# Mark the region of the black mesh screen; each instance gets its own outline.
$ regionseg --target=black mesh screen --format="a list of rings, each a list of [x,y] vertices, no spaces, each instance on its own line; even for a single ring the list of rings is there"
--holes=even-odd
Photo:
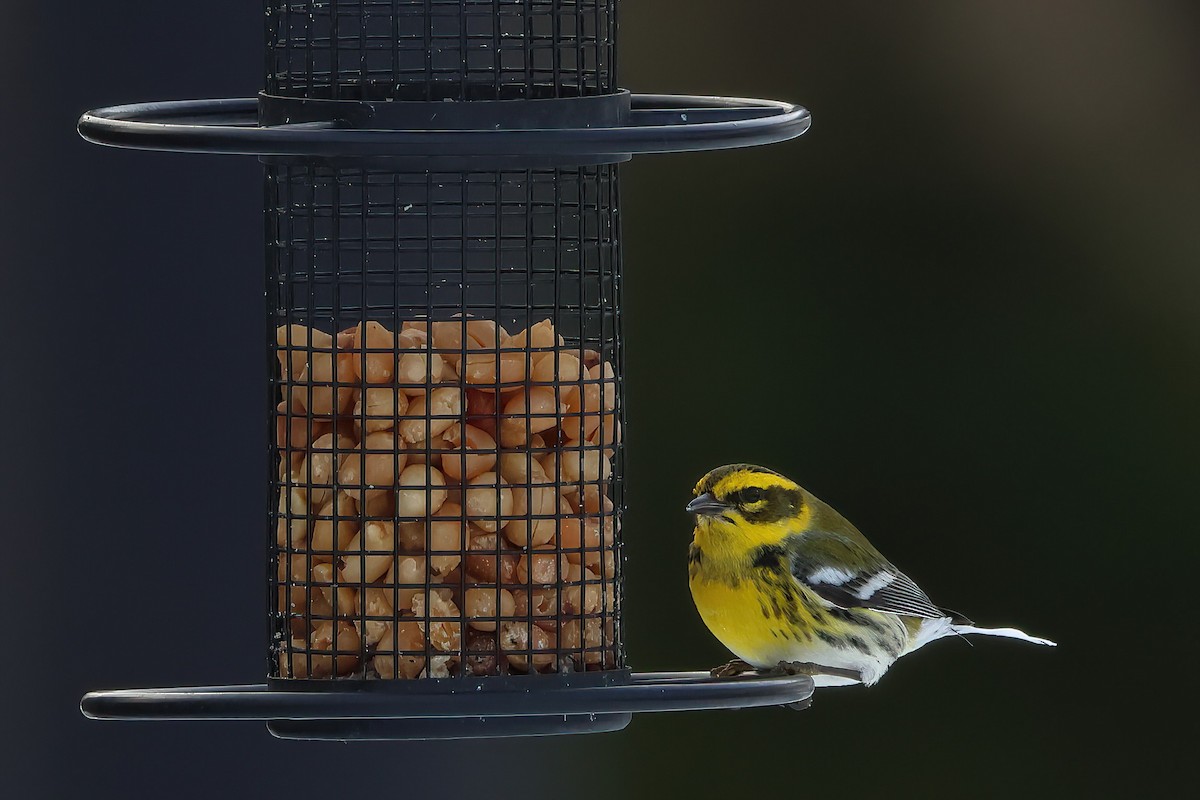
[[[616,0],[326,0],[322,2],[267,1],[267,92],[286,96],[341,99],[457,100],[543,98],[606,94],[616,89],[615,70]]]
[[[315,166],[267,167],[268,304],[272,359],[272,437],[270,575],[273,628],[271,676],[288,678],[411,678],[610,669],[624,666],[620,626],[620,518],[623,505],[619,223],[616,167],[437,173]]]

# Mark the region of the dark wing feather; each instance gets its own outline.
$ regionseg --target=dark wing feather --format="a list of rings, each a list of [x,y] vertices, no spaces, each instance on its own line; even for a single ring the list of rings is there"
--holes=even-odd
[[[909,578],[884,559],[877,552],[836,533],[818,530],[790,536],[785,543],[791,560],[791,571],[794,578],[828,602],[841,608],[863,608],[900,615],[924,618],[942,618],[950,615],[934,605],[920,588]]]

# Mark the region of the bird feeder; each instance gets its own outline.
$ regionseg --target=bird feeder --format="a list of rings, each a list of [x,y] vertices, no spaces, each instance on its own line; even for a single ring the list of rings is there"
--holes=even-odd
[[[101,719],[263,719],[277,737],[308,739],[432,739],[609,731],[623,728],[635,712],[787,704],[807,700],[814,688],[804,675],[717,680],[704,673],[633,673],[625,660],[623,587],[625,400],[618,164],[640,153],[730,148],[784,141],[806,132],[810,115],[801,107],[774,101],[630,94],[616,78],[617,0],[266,0],[266,88],[257,98],[147,103],[84,113],[78,128],[89,141],[123,148],[256,155],[265,166],[267,480],[271,491],[265,531],[267,629],[264,684],[92,692],[83,699],[84,714]]]

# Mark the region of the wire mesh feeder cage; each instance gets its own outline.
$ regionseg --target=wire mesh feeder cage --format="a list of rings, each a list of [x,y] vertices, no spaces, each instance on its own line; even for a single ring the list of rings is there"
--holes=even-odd
[[[635,712],[786,704],[808,699],[814,687],[806,676],[711,679],[707,673],[631,673],[623,645],[624,398],[618,164],[636,153],[746,146],[794,138],[809,126],[805,109],[772,101],[636,95],[616,88],[616,0],[464,0],[300,2],[266,0],[266,90],[256,99],[155,103],[99,109],[81,117],[80,132],[94,142],[124,147],[259,155],[265,165],[269,426],[268,601],[267,683],[251,685],[93,692],[83,699],[84,713],[97,718],[258,719],[286,738],[401,739],[552,734],[620,729]]]

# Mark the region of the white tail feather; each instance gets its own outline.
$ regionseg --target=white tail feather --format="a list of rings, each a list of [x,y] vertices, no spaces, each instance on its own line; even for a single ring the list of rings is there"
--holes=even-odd
[[[812,676],[815,688],[822,688],[843,686],[858,685],[859,681],[849,678],[837,676],[821,675]]]
[[[963,634],[976,634],[1016,639],[1039,645],[1050,646],[1056,646],[1055,642],[1050,640],[1032,636],[1018,629],[1012,628],[982,628],[971,625],[955,624],[949,627],[954,633]]]
[[[908,654],[932,641],[954,635],[962,636],[975,634],[1015,639],[1043,646],[1056,646],[1056,643],[1050,640],[1032,636],[1018,629],[1012,628],[983,628],[965,624],[953,624],[949,617],[923,619],[916,633],[910,640],[903,654]],[[868,686],[877,682],[891,664],[891,659],[881,662],[876,661],[855,665],[845,665],[862,670]],[[853,685],[860,682],[845,677],[826,675],[817,675],[812,677],[817,688]]]

